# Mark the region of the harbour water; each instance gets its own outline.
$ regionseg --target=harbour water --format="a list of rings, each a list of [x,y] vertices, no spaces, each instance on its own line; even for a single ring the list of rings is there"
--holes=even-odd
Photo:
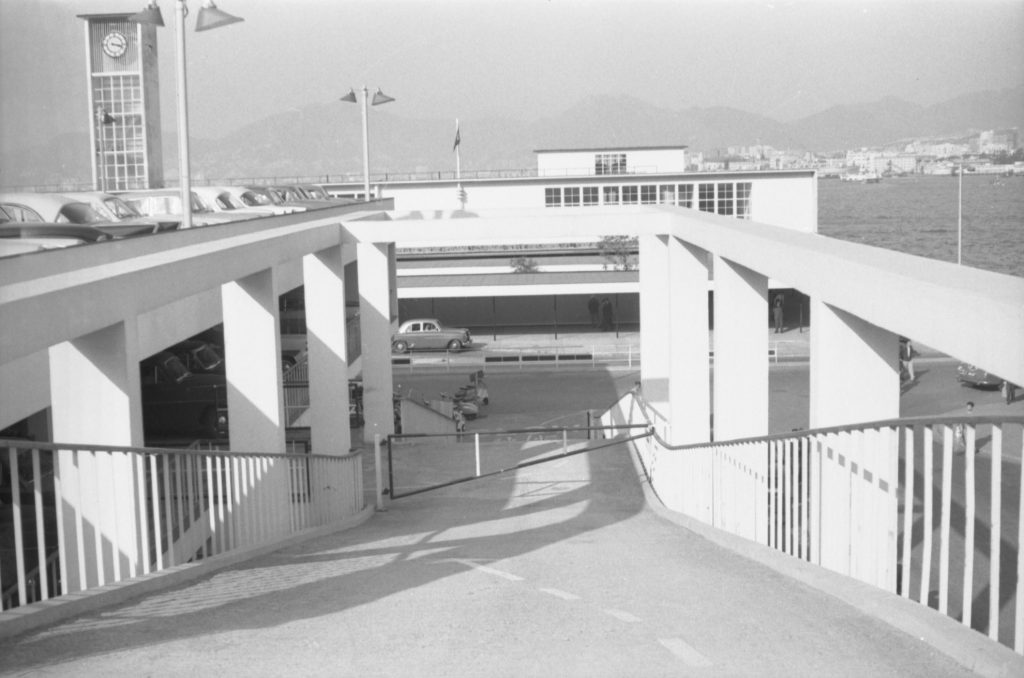
[[[915,176],[887,178],[876,184],[830,180],[819,180],[819,233],[828,236],[951,262],[957,260],[958,180],[955,176]],[[965,175],[963,181],[962,254],[963,264],[991,271],[1024,277],[1024,176]]]

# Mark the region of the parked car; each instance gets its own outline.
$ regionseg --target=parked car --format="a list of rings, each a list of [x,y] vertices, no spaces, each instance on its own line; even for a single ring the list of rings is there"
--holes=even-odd
[[[181,220],[183,214],[180,191],[176,189],[151,189],[126,192],[119,194],[127,203],[144,215],[155,217]],[[193,227],[224,224],[243,219],[251,218],[251,215],[232,215],[225,213],[217,213],[208,207],[193,191],[191,209]]]
[[[224,191],[229,194],[231,201],[239,208],[255,208],[267,210],[274,214],[286,214],[304,211],[308,208],[299,205],[277,204],[266,194],[257,192],[252,189],[242,186],[225,186]]]
[[[141,235],[176,230],[181,219],[152,217],[144,215],[117,195],[97,191],[65,193],[65,196],[88,204],[108,222],[96,227],[119,236]]]
[[[193,339],[188,339],[174,345],[168,350],[178,356],[189,371],[193,373],[226,373],[221,348],[205,341]]]
[[[26,222],[13,221],[4,207],[0,207],[0,256],[11,256],[114,239],[113,235],[92,227],[74,224],[40,222],[36,221]]]
[[[84,202],[67,198],[58,194],[25,192],[21,193],[0,193],[0,204],[11,221],[86,224],[103,222],[104,218]]]
[[[319,209],[332,206],[332,202],[328,200],[318,199],[308,197],[304,192],[293,186],[276,185],[260,187],[264,190],[269,192],[275,196],[275,201],[279,204],[293,205],[305,207],[308,209]]]
[[[453,328],[445,327],[436,319],[421,319],[409,320],[401,324],[398,331],[392,338],[392,352],[401,354],[411,350],[437,349],[460,350],[472,344],[469,330],[465,328]]]
[[[274,209],[269,207],[255,207],[241,205],[235,202],[230,191],[226,187],[216,186],[197,186],[192,189],[200,199],[215,212],[236,215],[246,215],[246,218],[255,218],[272,215],[276,213]]]
[[[140,366],[142,393],[143,420],[146,438],[151,441],[156,436],[222,438],[228,435],[228,420],[226,380],[224,374],[208,373],[192,373],[177,355],[169,351],[161,351],[143,361]]]
[[[974,387],[987,388],[998,388],[1004,383],[1003,379],[971,364],[961,362],[957,368],[957,380],[962,384]]]

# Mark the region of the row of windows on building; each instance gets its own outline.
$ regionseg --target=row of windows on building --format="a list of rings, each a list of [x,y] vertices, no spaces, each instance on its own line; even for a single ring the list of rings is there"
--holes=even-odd
[[[141,80],[137,74],[93,74],[93,96],[95,105],[108,113],[114,120],[108,124],[99,125],[97,142],[98,150],[97,167],[102,186],[110,190],[146,188],[147,180]]]
[[[660,204],[694,208],[706,212],[746,219],[750,219],[751,211],[750,199],[752,182],[708,182],[693,184],[651,184],[554,187],[545,187],[545,207],[581,207],[607,205],[649,205]]]

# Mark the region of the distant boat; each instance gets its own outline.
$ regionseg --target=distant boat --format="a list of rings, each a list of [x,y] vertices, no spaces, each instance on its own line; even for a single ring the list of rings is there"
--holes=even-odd
[[[865,183],[879,183],[881,179],[880,175],[874,172],[862,172],[860,173],[854,173],[841,175],[839,180]]]

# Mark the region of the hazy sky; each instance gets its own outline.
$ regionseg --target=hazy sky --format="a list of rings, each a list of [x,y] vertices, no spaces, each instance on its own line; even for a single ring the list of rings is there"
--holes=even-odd
[[[387,108],[388,114],[411,118],[475,118],[500,115],[529,121],[558,113],[595,94],[630,95],[672,110],[696,106],[727,105],[789,121],[836,104],[866,102],[890,95],[927,105],[971,91],[1007,88],[1024,81],[1024,0],[748,1],[634,0],[218,0],[220,9],[245,18],[244,22],[201,34],[190,30],[202,0],[190,0],[187,41],[191,134],[216,138],[260,118],[293,107],[335,100],[352,86],[380,87],[398,101]],[[147,0],[0,0],[0,142],[5,146],[42,141],[57,133],[88,130],[83,23],[76,14],[139,11]],[[159,30],[163,127],[174,129],[174,0],[159,0],[168,27]],[[338,115],[359,115],[357,107],[338,102]]]

